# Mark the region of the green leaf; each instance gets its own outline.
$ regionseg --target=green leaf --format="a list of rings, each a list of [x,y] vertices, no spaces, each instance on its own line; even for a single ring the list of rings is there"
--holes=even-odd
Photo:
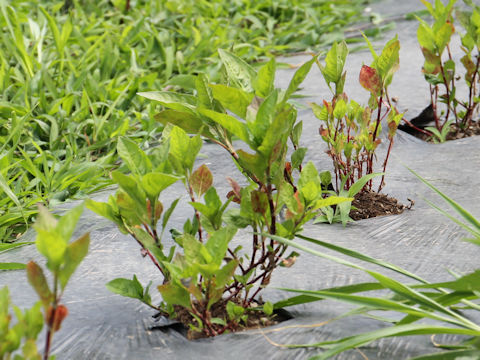
[[[175,110],[164,110],[154,116],[155,120],[156,120],[165,125],[170,124],[177,126],[183,129],[186,133],[195,135],[199,134],[208,138],[213,139],[217,138],[211,133],[208,124],[204,123],[201,117],[197,115],[186,112],[179,111]]]
[[[210,237],[205,245],[206,248],[213,258],[213,262],[216,266],[220,266],[225,256],[230,242],[233,238],[237,231],[235,227],[231,226],[227,226],[220,229],[211,234],[210,233]]]
[[[299,86],[304,80],[309,72],[313,63],[316,61],[317,57],[315,56],[309,61],[308,61],[301,66],[295,73],[284,95],[283,99],[283,103],[285,103],[291,96],[294,92],[296,92]]]
[[[146,195],[136,180],[132,176],[128,176],[123,174],[117,170],[111,173],[112,178],[120,187],[120,188],[124,190],[126,194],[136,202],[140,208],[146,208]]]
[[[454,350],[446,352],[443,352],[426,355],[419,356],[411,359],[412,360],[476,360],[480,358],[480,350],[473,350],[468,349],[464,350]]]
[[[170,143],[170,154],[172,155],[182,164],[183,170],[191,171],[193,167],[196,158],[200,150],[202,145],[202,141],[199,135],[195,136],[191,138],[187,135],[185,131],[180,128],[175,126],[172,129],[169,135]]]
[[[27,272],[27,276],[29,284],[32,286],[42,302],[43,305],[46,309],[54,299],[54,295],[50,290],[47,281],[43,272],[42,268],[34,262],[30,261],[26,266]]]
[[[149,172],[142,177],[141,183],[144,189],[151,201],[157,200],[161,192],[179,180],[180,178],[175,176],[158,172]]]
[[[230,115],[216,112],[211,110],[205,109],[200,109],[199,111],[201,114],[206,116],[217,123],[223,127],[232,134],[236,136],[245,142],[245,143],[250,144],[250,140],[246,125],[238,120],[234,117]]]
[[[276,116],[276,105],[278,96],[278,92],[275,90],[262,102],[257,112],[254,122],[247,122],[247,126],[253,135],[255,139],[255,144],[260,145],[264,139],[269,128],[274,120]]]
[[[356,348],[360,346],[365,345],[377,339],[395,336],[427,335],[438,334],[458,334],[478,336],[473,334],[479,333],[468,329],[460,329],[445,327],[431,325],[417,324],[394,326],[372,331],[342,339],[336,342],[338,345],[331,346],[332,342],[314,344],[319,347],[329,344],[329,348],[324,353],[311,358],[317,360],[322,360],[327,359],[346,350]]]
[[[362,189],[367,183],[369,181],[373,178],[377,176],[381,176],[385,174],[383,173],[374,173],[372,174],[364,175],[353,184],[348,191],[348,195],[349,197],[353,197],[362,190]]]
[[[70,240],[80,217],[83,211],[83,203],[82,205],[77,206],[70,210],[62,216],[60,218],[57,224],[56,229],[66,243]]]
[[[267,316],[271,316],[273,313],[274,307],[272,303],[267,301],[263,306],[263,311]]]
[[[99,202],[95,201],[91,199],[87,199],[85,202],[86,207],[90,210],[96,213],[101,216],[102,216],[118,225],[121,223],[121,219],[119,217],[115,212],[111,205],[107,203]]]
[[[213,97],[211,87],[210,89],[208,85],[208,81],[207,77],[203,74],[199,74],[195,80],[195,89],[196,87],[198,101],[197,105],[202,106],[208,109],[213,109]]]
[[[247,92],[253,92],[253,83],[256,76],[255,70],[243,60],[231,53],[227,51],[222,49],[217,49],[223,64],[225,67],[229,80],[236,86]]]
[[[33,244],[36,242],[16,242],[14,243],[0,243],[0,253],[6,251],[13,249],[17,247],[19,247]]]
[[[135,142],[125,137],[119,137],[117,145],[117,151],[119,155],[132,173],[142,175],[148,172],[152,168],[152,164],[146,155],[139,147]]]
[[[158,286],[158,289],[161,294],[163,299],[167,304],[174,305],[179,305],[185,307],[183,308],[191,309],[190,295],[188,291],[184,286],[172,282]]]
[[[22,263],[10,262],[0,262],[0,270],[21,270],[26,268],[26,264]]]
[[[78,239],[68,245],[65,254],[63,267],[59,270],[58,276],[62,290],[64,289],[68,281],[78,266],[88,253],[88,249],[90,242],[90,237],[88,232]]]
[[[471,214],[462,207],[456,202],[452,199],[447,196],[434,186],[430,183],[424,179],[411,169],[407,167],[407,168],[411,172],[425,184],[433,190],[445,200],[453,209],[474,227],[478,231],[480,231],[480,222]]]
[[[327,54],[325,60],[325,66],[323,67],[318,63],[323,76],[329,87],[330,87],[330,83],[334,83],[336,86],[336,95],[343,93],[343,86],[338,86],[342,84],[341,83],[346,58],[348,54],[348,49],[345,41],[340,42],[338,45],[335,41]]]
[[[257,96],[265,98],[273,91],[274,87],[274,83],[276,68],[276,63],[274,58],[272,58],[260,68],[254,81],[254,88]]]
[[[112,292],[126,297],[135,298],[141,300],[143,299],[143,287],[140,283],[135,274],[132,280],[127,279],[123,278],[119,278],[112,280],[106,284],[107,289]]]
[[[241,118],[246,118],[247,108],[251,103],[254,96],[252,93],[247,93],[240,89],[228,86],[221,84],[210,84],[209,86],[212,90],[213,97],[221,103],[223,107],[229,110]]]
[[[178,111],[190,113],[194,114],[194,112],[196,105],[196,99],[194,96],[172,92],[164,91],[156,91],[152,92],[141,92],[137,94],[145,98],[156,101],[167,107]]]

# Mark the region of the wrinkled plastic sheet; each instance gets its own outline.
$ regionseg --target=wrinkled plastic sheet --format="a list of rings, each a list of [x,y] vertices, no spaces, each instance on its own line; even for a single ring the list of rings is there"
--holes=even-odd
[[[62,299],[69,309],[69,314],[53,341],[53,353],[60,359],[303,359],[319,353],[318,349],[286,349],[283,344],[304,344],[335,339],[387,326],[382,322],[358,316],[325,323],[353,308],[340,302],[324,301],[288,308],[294,318],[273,327],[223,335],[216,338],[190,341],[174,330],[161,330],[152,315],[156,312],[135,300],[113,294],[106,289],[105,284],[116,277],[131,278],[134,273],[145,286],[151,280],[155,286],[161,284],[159,273],[147,258],[143,258],[135,241],[123,235],[108,221],[86,210],[79,223],[76,235],[90,231],[92,240],[89,253],[72,278]],[[478,217],[480,213],[479,189],[480,147],[479,138],[469,138],[438,145],[425,143],[407,134],[399,133],[388,165],[385,192],[407,205],[407,198],[414,199],[416,205],[402,214],[359,221],[344,228],[340,225],[306,225],[304,235],[349,248],[398,265],[432,282],[450,280],[449,269],[461,274],[478,268],[479,247],[462,240],[467,234],[428,205],[422,198],[436,200],[444,209],[448,206],[407,170],[406,164]],[[270,287],[263,292],[263,299],[274,302],[293,295],[276,288],[281,287],[313,290],[373,280],[364,273],[327,260],[303,253],[292,268],[280,268],[274,273]],[[396,25],[402,44],[401,67],[392,88],[403,104],[408,103],[413,118],[428,102],[428,90],[418,74],[422,60],[415,39],[416,24],[407,22]],[[360,349],[363,353],[353,350],[337,355],[338,359],[402,359],[436,351],[429,336],[382,339]],[[309,148],[307,156],[320,169],[331,169],[330,159],[324,154],[325,147],[318,135],[318,122],[309,109],[299,110],[299,118],[304,121],[303,145]],[[215,177],[215,183],[221,196],[228,192],[226,175],[240,180],[241,176],[226,154],[213,144],[206,144],[201,152],[207,156],[202,162],[207,163]],[[30,306],[38,299],[27,283],[25,271],[0,272],[0,286],[9,285],[13,302],[22,308]],[[180,183],[176,185],[161,198],[166,204],[182,195],[182,199],[168,226],[181,228],[186,215],[192,214]],[[355,84],[360,64],[372,61],[368,52],[350,54],[348,67],[352,81],[345,87],[352,97],[365,95],[365,91]],[[0,254],[0,262],[33,260],[45,264],[33,245]],[[329,98],[318,71],[313,71],[304,83],[304,93],[316,95],[307,100],[321,102],[322,96]],[[285,87],[294,72],[281,69],[277,85]],[[455,336],[437,336],[434,341],[445,343],[459,341]],[[410,283],[407,279],[398,274],[381,269],[380,271],[396,279]],[[248,234],[242,233],[234,241],[239,244],[250,242]],[[97,200],[105,200],[112,191],[104,191],[92,197]],[[34,240],[34,233],[29,230],[22,240]],[[155,301],[161,301],[153,285],[151,292]],[[287,58],[290,63],[299,63],[306,58]],[[76,204],[70,203],[57,208],[59,212]],[[399,318],[399,314],[387,314],[392,318]]]

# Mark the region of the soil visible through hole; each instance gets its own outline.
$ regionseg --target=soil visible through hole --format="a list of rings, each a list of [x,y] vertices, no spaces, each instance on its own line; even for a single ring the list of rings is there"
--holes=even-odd
[[[477,122],[472,121],[470,125],[463,129],[456,124],[452,124],[450,132],[447,134],[446,139],[447,141],[459,139],[477,135],[480,135],[480,121],[475,121]],[[408,125],[404,125],[398,128],[418,138],[428,142],[434,142],[434,137],[431,137],[415,129],[408,126]]]
[[[352,205],[353,211],[352,209],[349,216],[354,220],[358,220],[387,215],[402,214],[405,208],[410,208],[411,205],[408,207],[399,203],[396,199],[387,196],[387,195],[378,193],[373,191],[363,191],[355,195]]]
[[[250,329],[256,329],[274,325],[293,318],[293,316],[287,311],[283,309],[274,310],[273,314],[268,316],[261,310],[246,309],[245,313],[247,317],[246,323],[242,322],[234,325],[227,332],[235,332]],[[189,323],[195,326],[198,326],[197,320],[193,317],[187,309],[181,306],[174,305],[175,317],[169,319],[169,324],[153,327],[164,331],[167,329],[172,329],[180,333],[190,340],[194,340],[206,337],[205,333],[194,331],[189,327]],[[214,304],[210,310],[212,318],[228,319],[225,302],[219,302]],[[153,317],[158,317],[162,316],[167,317],[167,314],[159,313]],[[200,303],[196,303],[197,311],[201,308]]]

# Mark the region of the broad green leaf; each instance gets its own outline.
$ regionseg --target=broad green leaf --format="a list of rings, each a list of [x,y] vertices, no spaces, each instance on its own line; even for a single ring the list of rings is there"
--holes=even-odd
[[[265,172],[267,165],[265,158],[259,154],[253,154],[253,155],[242,150],[238,150],[237,153],[239,158],[238,162],[242,168],[246,170],[249,174],[253,174],[256,177],[261,181],[264,182],[266,177]]]
[[[272,58],[260,68],[254,81],[254,88],[257,96],[264,98],[270,95],[274,88],[274,83],[276,68],[276,63],[274,58]]]
[[[67,249],[65,253],[64,266],[59,270],[58,276],[62,290],[64,289],[68,281],[78,266],[88,253],[88,249],[90,242],[90,237],[88,232],[78,239],[68,245]]]
[[[330,87],[330,83],[334,83],[336,86],[336,95],[341,94],[343,91],[342,87],[337,86],[342,83],[341,82],[344,67],[347,55],[348,55],[348,49],[345,40],[339,43],[335,42],[327,54],[325,60],[325,66],[318,64],[328,86]]]
[[[152,164],[146,155],[135,142],[125,137],[120,137],[117,144],[117,151],[119,155],[132,173],[142,175],[148,172],[152,168]]]
[[[196,87],[198,101],[197,106],[202,106],[208,109],[213,109],[213,97],[211,88],[209,86],[207,77],[203,74],[199,74],[195,80],[195,89]]]
[[[118,225],[121,220],[119,218],[110,204],[101,202],[98,202],[91,199],[87,199],[85,202],[85,206],[90,210],[96,213],[101,216],[102,216]]]
[[[184,306],[184,308],[191,309],[190,295],[186,288],[182,285],[170,282],[170,283],[165,284],[158,286],[158,289],[161,294],[163,299],[167,304]]]
[[[60,218],[57,223],[56,230],[61,236],[66,243],[68,243],[74,231],[80,217],[83,211],[83,203],[82,205],[77,206],[70,210],[62,216]]]
[[[194,114],[194,110],[196,105],[196,99],[194,96],[172,92],[164,91],[156,91],[152,92],[141,92],[137,94],[148,99],[156,101],[167,107],[178,111],[190,113]]]
[[[221,84],[210,84],[209,86],[212,90],[213,97],[221,103],[223,107],[227,109],[242,118],[246,118],[247,108],[251,103],[254,96],[252,93],[247,93],[240,89],[228,86]]]
[[[369,181],[375,177],[384,175],[384,173],[374,173],[372,174],[364,175],[353,184],[348,191],[348,195],[349,197],[353,197],[362,190],[362,189],[367,183]]]
[[[235,227],[231,226],[227,226],[220,229],[211,234],[208,240],[205,245],[206,248],[212,256],[213,262],[216,266],[220,266],[225,256],[230,242],[233,238],[237,231]]]
[[[246,143],[250,145],[250,140],[246,125],[232,116],[227,114],[219,113],[211,110],[203,109],[198,110],[201,114],[206,116],[217,123],[223,127],[232,134],[236,136]]]
[[[146,196],[144,192],[141,188],[139,183],[131,176],[125,175],[118,171],[115,171],[111,173],[112,178],[138,205],[143,208],[146,206]]]
[[[141,300],[143,299],[143,287],[140,283],[135,274],[132,280],[127,279],[123,278],[119,278],[112,280],[106,284],[107,289],[112,292],[126,297],[135,298]]]
[[[200,134],[208,138],[214,139],[215,137],[210,130],[208,124],[203,122],[202,118],[197,115],[185,112],[174,110],[165,110],[155,115],[155,120],[156,120],[165,125],[169,123],[173,125],[177,126],[183,129],[186,133],[195,135]]]
[[[291,96],[294,92],[296,92],[299,86],[304,80],[309,72],[313,63],[316,61],[317,57],[315,55],[312,59],[303,64],[295,73],[284,95],[283,99],[283,103],[285,103]]]
[[[249,65],[244,61],[235,55],[227,51],[222,49],[218,49],[218,52],[228,75],[228,79],[235,85],[247,92],[253,92],[253,83],[256,76],[255,70]]]
[[[254,122],[247,122],[247,126],[250,131],[253,135],[257,145],[261,144],[264,138],[276,115],[276,105],[278,96],[278,92],[275,90],[263,101],[258,110]]]
[[[142,177],[141,183],[144,189],[151,201],[157,200],[161,192],[179,180],[180,178],[175,176],[158,172],[149,172]]]

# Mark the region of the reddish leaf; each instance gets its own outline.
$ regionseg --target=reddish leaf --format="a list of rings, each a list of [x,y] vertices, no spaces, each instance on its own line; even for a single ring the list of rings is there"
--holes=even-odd
[[[48,306],[53,299],[53,295],[50,290],[46,279],[43,272],[42,268],[34,262],[30,261],[27,265],[26,270],[27,268],[27,277],[29,282],[34,289],[41,300],[45,308]]]
[[[252,208],[254,212],[259,213],[263,215],[266,213],[268,205],[268,199],[266,194],[265,193],[258,190],[255,190],[251,192],[251,196]]]
[[[236,181],[229,177],[227,177],[227,180],[230,184],[233,190],[234,195],[239,199],[241,198],[241,188],[239,184]]]
[[[382,82],[377,70],[373,68],[366,65],[363,65],[360,72],[359,79],[360,84],[367,90],[376,95],[379,94],[382,88]]]
[[[66,306],[62,305],[58,305],[54,312],[54,310],[52,306],[49,307],[46,314],[46,321],[53,331],[55,332],[59,330],[63,321],[66,317],[68,314],[68,310]]]
[[[208,167],[204,163],[191,175],[190,179],[190,183],[193,189],[198,196],[202,196],[212,185],[213,181],[213,177]]]

